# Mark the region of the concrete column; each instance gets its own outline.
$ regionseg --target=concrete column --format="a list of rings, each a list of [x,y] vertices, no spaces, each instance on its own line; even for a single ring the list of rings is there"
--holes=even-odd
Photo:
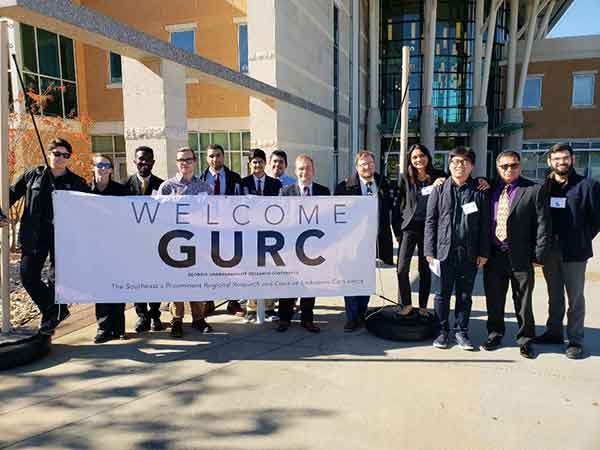
[[[380,32],[379,16],[380,0],[370,0],[369,11],[369,54],[370,58],[369,65],[369,78],[370,82],[369,93],[369,104],[367,130],[367,148],[375,154],[375,160],[379,171],[381,153],[381,137],[378,127],[381,122],[381,116],[379,106],[379,40],[379,30]]]
[[[187,131],[186,76],[184,66],[162,59],[149,59],[143,61],[122,57],[124,126],[128,169],[128,173],[135,173],[136,169],[133,162],[136,148],[143,145],[153,148],[156,162],[153,172],[162,178],[173,176],[176,172],[175,154],[177,149],[188,144]]]
[[[472,116],[471,120],[476,123],[476,128],[474,128],[471,134],[471,149],[475,152],[476,158],[476,165],[473,172],[474,176],[486,176],[487,147],[488,143],[488,116],[486,106],[473,106],[472,111]]]
[[[523,147],[523,128],[517,128],[519,129],[509,132],[504,136],[502,146],[503,144],[503,150],[521,151]],[[522,126],[524,120],[522,111],[520,108],[506,109],[504,115],[504,122],[508,124],[513,124],[516,126]]]
[[[423,102],[421,110],[420,127],[421,137],[420,141],[433,153],[435,150],[435,126],[433,102],[433,91],[434,71],[437,11],[437,0],[428,0],[426,4],[425,24],[423,50],[424,57],[423,66],[424,70],[423,77]]]

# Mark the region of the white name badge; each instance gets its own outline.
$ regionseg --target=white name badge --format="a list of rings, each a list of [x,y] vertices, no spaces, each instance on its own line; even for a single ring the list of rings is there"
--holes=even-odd
[[[421,194],[422,196],[426,196],[430,195],[434,187],[435,186],[431,185],[429,186],[423,187],[421,190]]]
[[[550,200],[550,207],[553,208],[560,208],[562,209],[566,208],[566,198],[564,197],[551,197]]]
[[[463,205],[462,206],[463,211],[465,215],[468,215],[477,212],[478,210],[477,206],[475,202],[470,202]]]

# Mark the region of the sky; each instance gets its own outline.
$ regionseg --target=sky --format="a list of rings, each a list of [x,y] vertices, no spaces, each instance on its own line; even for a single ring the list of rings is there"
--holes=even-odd
[[[600,0],[575,0],[571,6],[564,15],[548,36],[551,38],[571,36],[579,36],[583,35],[600,34]]]

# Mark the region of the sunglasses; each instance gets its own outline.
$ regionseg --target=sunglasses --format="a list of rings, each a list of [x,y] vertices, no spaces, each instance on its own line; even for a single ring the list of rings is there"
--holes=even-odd
[[[511,163],[513,164],[508,164],[498,165],[498,167],[504,171],[508,170],[509,168],[515,170],[513,169],[517,169],[520,165],[519,163]]]
[[[186,163],[190,164],[194,162],[195,160],[195,158],[180,158],[175,160],[179,163]]]
[[[71,154],[67,152],[53,151],[51,152],[54,157],[61,157],[65,159],[69,159],[71,156]]]
[[[101,162],[95,164],[95,167],[99,169],[110,169],[113,167],[111,163]]]

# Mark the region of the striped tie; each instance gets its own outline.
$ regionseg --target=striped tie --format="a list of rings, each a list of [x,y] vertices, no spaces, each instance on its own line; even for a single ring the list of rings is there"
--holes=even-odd
[[[497,209],[496,222],[496,227],[495,234],[497,238],[500,242],[504,242],[507,238],[507,221],[509,214],[509,195],[508,190],[510,185],[506,185],[503,190],[499,198]]]

